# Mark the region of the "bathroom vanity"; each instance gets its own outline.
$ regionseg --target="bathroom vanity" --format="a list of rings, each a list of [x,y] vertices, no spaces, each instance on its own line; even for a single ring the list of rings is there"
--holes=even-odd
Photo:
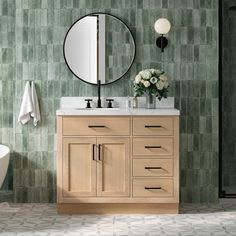
[[[61,109],[57,111],[57,208],[59,213],[178,213],[179,205],[179,111],[173,108],[159,109],[127,109],[123,108],[117,109]]]
[[[144,109],[141,103],[138,109],[127,109],[124,104],[131,102],[125,98],[105,99],[109,103],[102,103],[100,89],[101,85],[105,85],[113,83],[124,76],[132,66],[136,52],[136,45],[131,31],[125,22],[110,14],[98,12],[85,15],[72,24],[65,36],[63,47],[65,62],[72,73],[78,78],[90,84],[97,85],[98,89],[98,98],[61,98],[61,108],[57,112],[57,205],[59,213],[177,213],[179,206],[179,111],[175,109],[173,99],[163,99],[158,105],[163,104],[157,109]],[[157,82],[164,72],[152,69],[149,73]],[[160,88],[159,98],[167,96],[162,90],[167,83]],[[172,107],[167,103],[171,100]]]

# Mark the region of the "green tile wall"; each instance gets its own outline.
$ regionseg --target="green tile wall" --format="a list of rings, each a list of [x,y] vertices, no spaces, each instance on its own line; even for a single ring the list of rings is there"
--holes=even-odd
[[[12,151],[11,163],[13,179],[14,202],[55,202],[56,188],[55,153],[56,148],[55,143],[56,133],[55,112],[59,105],[59,97],[64,96],[91,96],[96,95],[96,87],[84,83],[74,78],[66,66],[63,58],[62,45],[65,34],[72,22],[85,14],[99,11],[114,14],[128,24],[135,38],[137,46],[137,52],[135,61],[129,73],[118,82],[102,88],[102,94],[108,96],[121,96],[132,95],[131,80],[141,69],[154,67],[164,69],[172,80],[170,94],[176,98],[176,105],[181,111],[181,164],[181,202],[216,202],[218,197],[218,70],[218,0],[82,0],[0,0],[0,7],[0,142],[9,145]],[[31,123],[24,126],[17,123],[23,89],[27,80],[34,80],[37,86],[42,115],[42,122],[36,129]],[[157,36],[153,28],[154,21],[162,16],[168,18],[172,24],[172,28],[168,36],[170,44],[163,54],[155,45],[155,40]]]

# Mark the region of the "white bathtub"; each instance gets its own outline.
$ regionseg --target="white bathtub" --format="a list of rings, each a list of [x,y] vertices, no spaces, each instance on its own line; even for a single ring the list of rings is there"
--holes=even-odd
[[[0,187],[1,189],[4,179],[5,179],[8,168],[10,156],[10,150],[7,146],[1,145],[0,146]]]

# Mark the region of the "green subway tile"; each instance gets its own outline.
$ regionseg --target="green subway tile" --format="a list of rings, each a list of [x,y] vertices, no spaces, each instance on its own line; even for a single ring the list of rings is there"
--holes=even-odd
[[[182,20],[182,10],[180,9],[175,9],[175,13],[174,22],[173,22],[175,26],[181,26]]]
[[[186,8],[187,4],[187,0],[176,0],[175,3],[175,8]]]
[[[48,151],[53,151],[54,149],[54,135],[48,135]]]
[[[41,8],[43,9],[47,8],[46,9],[50,8],[49,9],[53,8],[53,1],[49,0],[41,0]]]
[[[168,1],[164,0],[162,0],[162,1],[162,8],[168,8],[168,4],[169,6]]]
[[[40,170],[36,170],[35,173],[35,182],[34,186],[37,187],[41,187],[42,183],[42,171]]]
[[[63,58],[62,50],[61,45],[55,45],[53,48],[53,60],[54,62],[58,62],[62,60],[60,59]]]
[[[70,27],[71,23],[72,25],[71,9],[67,9],[65,10],[61,10],[60,13],[60,26],[66,26]]]
[[[199,89],[200,93],[200,95],[199,93],[200,98],[205,98],[206,96],[206,94],[208,94],[206,87],[206,81],[201,81],[200,84],[200,91]]]
[[[194,44],[194,28],[190,26],[189,28],[188,26],[187,36],[187,40],[188,44]]]
[[[202,27],[206,26],[206,10],[204,9],[205,10],[200,10],[200,22],[201,26],[204,26]]]
[[[203,9],[207,8],[211,8],[212,4],[212,0],[200,0],[200,8],[205,8]]]
[[[53,177],[52,173],[48,172],[47,173],[47,186],[48,188],[52,188],[53,186],[54,181],[53,183]]]
[[[23,24],[24,26],[28,26],[28,12],[30,11],[26,10],[23,10],[23,17],[22,15],[23,19]]]
[[[192,10],[188,9],[183,9],[182,12],[182,25],[187,26],[192,26],[193,24],[193,17]]]
[[[196,135],[193,135],[193,147],[194,151],[199,151],[199,146],[200,144],[199,139],[200,141],[200,136],[198,134],[194,134]]]
[[[208,202],[210,202],[217,203],[218,201],[218,189],[214,187],[211,188],[210,187],[208,193],[207,191],[208,195]],[[216,178],[217,180],[217,175]]]
[[[68,90],[69,92],[69,88],[65,85],[67,85],[67,81],[61,81],[61,96],[68,96],[69,94]]]
[[[43,0],[32,0],[30,1],[29,2],[29,9],[37,9],[41,7],[41,1]]]
[[[13,62],[13,50],[10,48],[2,48],[2,63],[9,63]]]

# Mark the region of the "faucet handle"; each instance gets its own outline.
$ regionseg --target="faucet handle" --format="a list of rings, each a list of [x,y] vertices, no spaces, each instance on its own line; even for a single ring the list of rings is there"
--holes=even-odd
[[[86,102],[87,100],[86,108],[91,108],[91,103],[90,102],[94,100],[91,99],[85,99]]]
[[[106,99],[107,102],[108,100],[108,104],[107,108],[113,108],[112,105],[112,101],[114,101],[114,99]]]

